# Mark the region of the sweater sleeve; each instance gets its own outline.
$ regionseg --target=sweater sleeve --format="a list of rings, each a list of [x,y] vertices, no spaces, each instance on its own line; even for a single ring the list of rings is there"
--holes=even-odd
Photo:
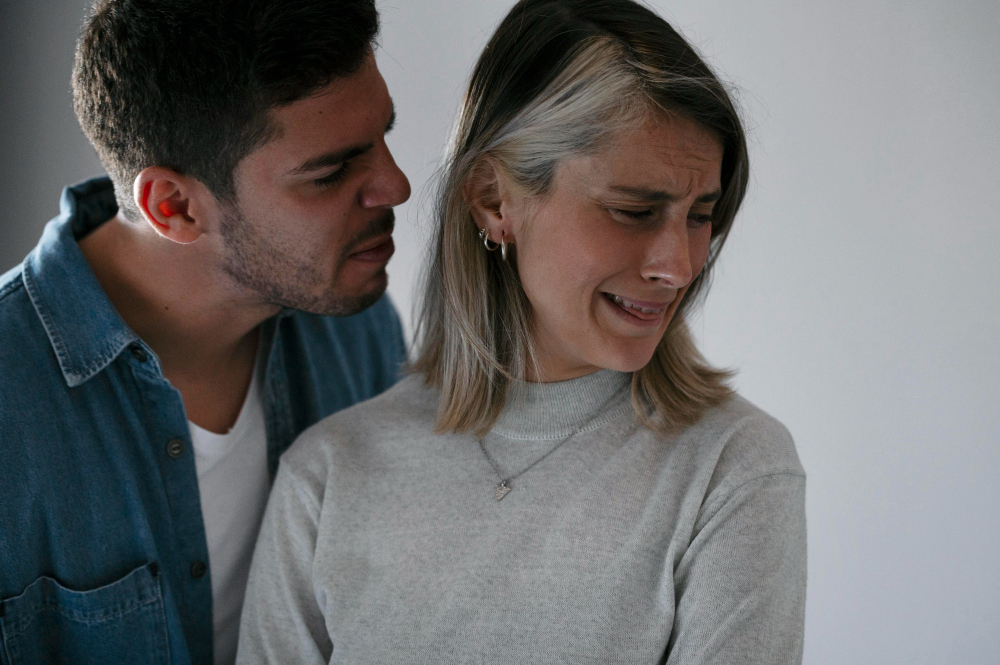
[[[794,665],[801,664],[806,580],[805,478],[799,474],[786,472],[756,477],[706,505],[699,518],[694,537],[675,571],[676,613],[666,661],[667,665],[702,665],[725,663],[732,665]]]
[[[267,663],[326,664],[332,653],[332,646],[314,586],[312,574],[320,511],[320,504],[308,481],[295,475],[284,461],[279,468],[262,524],[251,567],[241,621],[237,663],[241,665],[254,665]]]

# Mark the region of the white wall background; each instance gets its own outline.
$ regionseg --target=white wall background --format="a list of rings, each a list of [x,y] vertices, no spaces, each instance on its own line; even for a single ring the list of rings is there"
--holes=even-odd
[[[810,665],[1000,664],[1000,155],[1000,4],[995,0],[845,0],[805,3],[788,0],[654,0],[653,5],[701,49],[722,74],[741,87],[751,130],[754,183],[727,248],[706,307],[696,326],[708,357],[718,364],[739,368],[738,390],[788,424],[807,470],[810,561],[805,662]],[[33,244],[43,222],[55,213],[59,186],[92,173],[97,165],[72,122],[68,86],[73,40],[86,0],[6,1],[0,12],[0,165],[7,203],[0,229],[0,271],[14,264]],[[476,57],[509,4],[508,0],[380,0],[384,26],[379,62],[396,102],[400,118],[389,144],[414,186],[414,197],[398,211],[397,254],[390,266],[391,292],[408,323],[415,277],[428,231],[429,180],[437,167],[464,82]]]

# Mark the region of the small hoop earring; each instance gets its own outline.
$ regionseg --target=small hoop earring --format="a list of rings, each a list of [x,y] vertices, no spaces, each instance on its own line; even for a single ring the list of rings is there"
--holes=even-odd
[[[488,251],[496,251],[500,246],[490,240],[488,231],[484,228],[480,230],[479,237],[483,240],[484,246]]]
[[[515,243],[505,241],[503,232],[501,232],[501,239],[499,243],[494,243],[490,240],[488,231],[484,228],[480,230],[479,237],[483,240],[484,246],[488,251],[495,251],[500,248],[502,259],[503,261],[507,261],[508,255],[508,246],[511,246]]]

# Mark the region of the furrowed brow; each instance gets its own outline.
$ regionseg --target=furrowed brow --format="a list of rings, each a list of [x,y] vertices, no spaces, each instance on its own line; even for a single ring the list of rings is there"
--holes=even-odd
[[[618,186],[611,186],[611,191],[645,203],[653,203],[675,201],[677,197],[667,192],[640,187]]]
[[[722,198],[722,190],[717,190],[715,191],[701,196],[696,199],[696,203],[712,203],[716,202]]]
[[[371,143],[363,145],[350,147],[343,150],[327,153],[310,159],[288,172],[292,175],[300,175],[310,173],[324,169],[341,165],[346,161],[357,157],[367,152],[373,148],[374,144]]]
[[[624,195],[644,203],[659,203],[676,201],[679,197],[668,192],[648,188],[623,186],[613,186],[609,189],[615,193]],[[721,198],[722,194],[721,189],[701,196],[696,199],[696,203],[713,203],[717,201]]]

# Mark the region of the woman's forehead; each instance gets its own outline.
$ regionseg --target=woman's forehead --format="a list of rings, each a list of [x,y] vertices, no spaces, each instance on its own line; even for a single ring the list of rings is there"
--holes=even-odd
[[[605,189],[636,198],[683,198],[691,189],[712,190],[719,188],[723,150],[721,143],[712,132],[685,118],[668,117],[647,122],[636,128],[623,131],[594,153],[562,159],[556,170],[556,185],[571,185]]]

